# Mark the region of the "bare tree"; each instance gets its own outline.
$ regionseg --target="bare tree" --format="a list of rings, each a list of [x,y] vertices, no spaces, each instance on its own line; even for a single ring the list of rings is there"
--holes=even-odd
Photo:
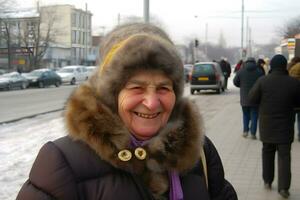
[[[15,2],[14,0],[0,0],[0,6],[1,4],[0,11],[0,33],[0,41],[3,40],[5,41],[7,48],[7,55],[8,63],[7,68],[10,69],[11,69],[12,58],[11,49],[11,34],[9,22],[6,20],[6,16],[5,13],[10,10]]]
[[[279,28],[279,32],[278,30],[280,36],[284,38],[294,38],[295,35],[299,33],[300,33],[300,16],[297,17],[292,19],[285,24],[281,27]]]
[[[39,68],[41,66],[43,57],[45,54],[51,43],[55,41],[55,35],[59,34],[59,30],[54,28],[54,24],[58,22],[56,12],[52,9],[41,9],[38,20],[34,22],[33,26],[27,27],[24,29],[20,35],[23,44],[29,59],[29,66],[31,70]]]

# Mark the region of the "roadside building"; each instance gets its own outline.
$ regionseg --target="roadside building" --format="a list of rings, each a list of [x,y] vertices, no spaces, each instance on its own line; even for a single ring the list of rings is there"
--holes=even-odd
[[[67,65],[84,65],[94,61],[94,56],[91,56],[92,52],[92,16],[91,12],[87,10],[87,5],[85,10],[76,8],[72,5],[53,5],[49,6],[44,6],[33,9],[28,9],[21,15],[22,11],[7,12],[5,16],[0,17],[1,29],[0,50],[0,62],[4,65],[8,63],[8,55],[12,55],[13,59],[12,63],[14,68],[19,67],[16,65],[21,65],[23,67],[31,68],[32,62],[32,57],[31,53],[36,55],[40,54],[41,58],[36,59],[39,63],[38,67],[49,68],[58,68]],[[5,21],[9,22],[9,32],[12,33],[10,40],[15,42],[10,43],[11,53],[8,53],[8,46],[3,33],[4,28],[3,25]],[[19,54],[21,58],[18,58]]]
[[[31,46],[33,36],[33,32],[35,28],[39,21],[39,14],[36,9],[28,9],[24,10],[20,10],[12,12],[13,11],[2,12],[0,15],[0,25],[1,29],[0,34],[0,68],[11,71],[17,68],[24,68],[28,62],[29,49],[25,47],[22,36],[26,31],[28,38],[28,42],[27,46]]]
[[[280,44],[279,46],[275,48],[275,52],[278,53],[279,53],[285,56],[287,60],[291,60],[292,58],[296,56],[300,56],[300,33],[294,36],[294,38],[288,38],[282,39]]]

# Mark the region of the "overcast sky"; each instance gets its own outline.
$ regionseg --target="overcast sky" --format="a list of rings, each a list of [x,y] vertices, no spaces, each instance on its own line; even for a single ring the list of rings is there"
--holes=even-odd
[[[240,46],[241,42],[241,10],[242,0],[154,0],[150,0],[150,15],[155,17],[160,20],[171,37],[178,43],[183,43],[189,39],[197,37],[201,41],[205,41],[205,32],[207,23],[207,38],[208,42],[217,43],[221,32],[225,38],[227,46]],[[244,26],[246,30],[247,18],[251,29],[251,36],[255,43],[268,43],[273,39],[278,37],[278,33],[277,29],[288,21],[300,15],[300,0],[244,0],[245,10],[245,19]],[[144,0],[51,0],[40,0],[40,5],[55,4],[55,3],[64,4],[72,4],[79,8],[84,9],[87,2],[88,8],[93,14],[93,25],[94,31],[101,32],[107,32],[118,23],[118,14],[123,18],[129,16],[143,16],[143,6]],[[35,5],[36,0],[18,0],[24,6],[29,7]],[[105,27],[104,29],[99,27]]]

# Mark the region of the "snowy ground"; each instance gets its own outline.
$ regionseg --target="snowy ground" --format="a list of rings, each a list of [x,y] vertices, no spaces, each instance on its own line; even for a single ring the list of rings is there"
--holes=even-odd
[[[44,143],[50,140],[53,140],[65,134],[61,116],[61,112],[54,113],[38,116],[34,118],[21,120],[21,121],[9,124],[4,124],[0,125],[0,158],[1,162],[0,169],[0,200],[10,200],[15,199],[18,192],[28,176],[32,164],[39,150]]]

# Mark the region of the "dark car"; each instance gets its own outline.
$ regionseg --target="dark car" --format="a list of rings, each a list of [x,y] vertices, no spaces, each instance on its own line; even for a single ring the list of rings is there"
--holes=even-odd
[[[218,94],[225,90],[225,78],[220,67],[218,63],[214,62],[201,62],[195,64],[191,73],[190,87],[190,91],[193,95],[195,90],[196,91],[200,92],[202,90],[215,90]]]
[[[16,88],[24,89],[27,88],[28,84],[28,80],[17,72],[13,72],[5,74],[4,74],[0,76],[0,89],[4,89],[9,90]]]
[[[54,85],[57,87],[59,87],[61,85],[62,81],[60,76],[55,72],[49,69],[37,69],[39,70],[35,70],[26,75],[26,77],[29,81],[29,86],[37,87],[42,88],[46,86],[49,86]]]

